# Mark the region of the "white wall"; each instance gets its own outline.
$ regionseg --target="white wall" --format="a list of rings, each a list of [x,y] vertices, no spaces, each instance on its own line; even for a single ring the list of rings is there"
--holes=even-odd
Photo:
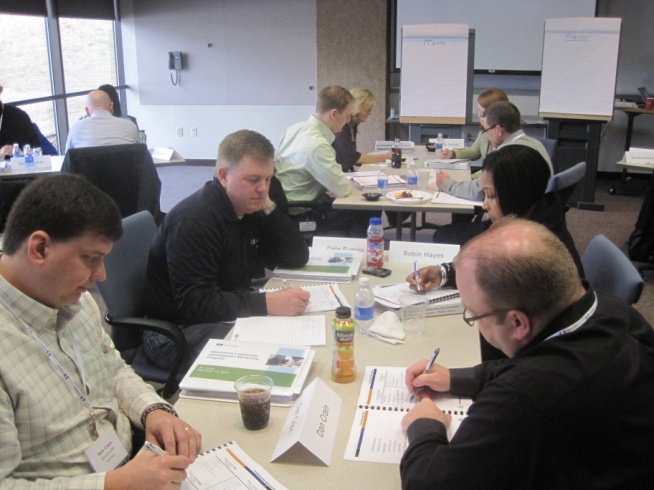
[[[268,105],[142,105],[139,100],[139,84],[136,55],[137,31],[134,20],[132,0],[121,0],[123,47],[125,59],[125,79],[130,88],[127,92],[127,101],[128,113],[137,118],[140,128],[146,130],[149,147],[159,146],[174,147],[184,158],[201,159],[215,159],[219,142],[229,133],[244,128],[255,130],[265,135],[276,147],[284,130],[293,123],[307,119],[314,109],[313,105],[280,106]],[[176,127],[183,127],[183,137],[177,137]],[[191,127],[197,128],[198,137],[191,137]],[[275,73],[262,73],[262,76],[275,76]],[[138,38],[138,42],[147,42],[147,39]],[[183,84],[183,76],[188,75],[182,70],[181,75]]]

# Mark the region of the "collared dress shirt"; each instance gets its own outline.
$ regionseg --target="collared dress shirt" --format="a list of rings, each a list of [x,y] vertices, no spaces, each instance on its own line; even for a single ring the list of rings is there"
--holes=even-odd
[[[283,187],[289,202],[304,201],[314,201],[328,191],[335,197],[345,197],[350,193],[351,187],[350,182],[343,172],[341,166],[337,163],[335,150],[331,145],[335,138],[334,132],[312,114],[307,121],[295,124],[286,130],[281,139],[275,162],[276,175]]]
[[[116,145],[135,143],[139,141],[139,134],[138,129],[134,123],[128,119],[113,116],[109,111],[103,110],[95,110],[90,117],[82,118],[74,123],[69,133],[66,144],[66,149]]]
[[[130,419],[136,427],[141,427],[140,418],[146,406],[163,401],[122,359],[102,327],[98,308],[90,293],[84,293],[78,302],[59,310],[50,308],[25,295],[0,276],[0,416],[0,488],[38,488],[99,489],[104,487],[105,473],[94,473],[84,452],[94,441],[90,431],[91,416],[88,409],[52,364],[24,325],[28,324],[80,388],[85,388],[96,415],[99,434],[112,427],[129,454],[131,450],[131,436]]]

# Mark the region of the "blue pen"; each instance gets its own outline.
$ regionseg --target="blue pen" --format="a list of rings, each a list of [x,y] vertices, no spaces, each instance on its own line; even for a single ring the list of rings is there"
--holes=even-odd
[[[420,276],[419,273],[417,263],[417,261],[414,261],[414,276],[416,280],[416,287],[416,288],[419,293],[422,289],[421,285],[417,282],[418,281]]]
[[[440,350],[439,348],[436,348],[433,353],[427,365],[422,374],[428,374],[433,366],[434,363],[436,359],[439,354]],[[419,388],[415,388],[410,398],[410,402],[414,402],[416,394]]]

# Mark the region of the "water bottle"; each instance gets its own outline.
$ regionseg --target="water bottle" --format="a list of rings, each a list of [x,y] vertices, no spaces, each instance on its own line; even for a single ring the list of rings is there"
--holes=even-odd
[[[143,144],[147,144],[147,136],[145,131],[144,130],[140,130],[139,133],[139,142]]]
[[[438,137],[436,139],[436,151],[442,150],[444,142],[443,135],[442,133],[438,133]]]
[[[415,167],[415,162],[411,161],[408,163],[407,186],[407,190],[413,191],[417,189],[418,183],[418,176],[417,171]]]
[[[377,182],[377,187],[379,191],[383,194],[387,192],[388,186],[388,175],[382,170],[378,173]]]
[[[367,239],[366,260],[367,266],[377,267],[379,268],[383,267],[384,259],[383,261],[384,243],[384,230],[383,230],[381,217],[372,217],[369,222],[369,226],[367,232]]]
[[[351,311],[349,307],[341,306],[335,310],[335,317],[331,323],[333,338],[333,345],[331,375],[333,381],[340,383],[348,383],[354,381],[356,377],[356,373],[354,351],[354,343],[355,323],[351,316]]]
[[[17,158],[22,157],[22,153],[20,147],[18,143],[14,143],[13,146],[12,154],[13,158]]]
[[[25,160],[25,164],[26,168],[34,168],[35,164],[31,147],[31,145],[27,144],[23,146],[23,152]]]
[[[365,277],[359,278],[359,285],[355,293],[354,306],[354,317],[356,324],[356,332],[360,334],[365,334],[372,323],[374,318],[374,307],[375,299],[374,294],[369,284],[369,278]]]

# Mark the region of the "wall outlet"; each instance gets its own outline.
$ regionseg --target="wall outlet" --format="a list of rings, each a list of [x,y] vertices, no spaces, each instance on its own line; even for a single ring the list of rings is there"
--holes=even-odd
[[[193,137],[197,137],[197,127],[192,127],[190,128],[191,132],[191,136]]]
[[[177,127],[176,129],[178,138],[179,137],[183,137],[183,127]]]

